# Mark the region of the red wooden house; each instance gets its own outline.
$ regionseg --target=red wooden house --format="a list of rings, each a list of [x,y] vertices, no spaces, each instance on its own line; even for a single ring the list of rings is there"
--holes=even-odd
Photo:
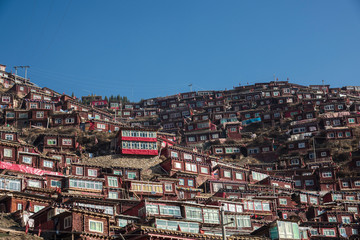
[[[56,152],[65,151],[69,152],[70,151],[75,151],[76,149],[76,139],[77,139],[75,135],[70,135],[50,134],[41,134],[34,142],[34,144],[43,152],[55,151]]]
[[[72,206],[63,204],[61,205],[56,205],[43,209],[31,217],[34,221],[34,225],[33,232],[48,238],[53,238],[68,239],[66,238],[86,240],[87,239],[113,239],[110,235],[110,216],[97,209]]]
[[[129,128],[122,127],[119,131],[116,136],[116,152],[123,154],[152,155],[158,155],[157,136],[157,131],[154,129]]]

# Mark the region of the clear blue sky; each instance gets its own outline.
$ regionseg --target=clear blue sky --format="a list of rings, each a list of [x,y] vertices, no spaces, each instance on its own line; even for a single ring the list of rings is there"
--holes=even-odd
[[[292,82],[306,85],[313,84],[321,84],[321,80],[333,86],[360,85],[360,0],[303,0],[299,1],[255,0],[214,1],[208,0],[130,0],[126,1],[58,0],[0,0],[1,39],[0,44],[0,63],[8,66],[8,72],[16,65],[30,65],[29,78],[40,86],[46,86],[58,91],[70,94],[74,92],[78,96],[94,93],[98,95],[118,95],[127,96],[132,100],[175,94],[189,90],[188,84],[192,83],[194,90],[220,89],[231,88],[239,84],[272,81],[274,73],[281,81],[289,77]]]

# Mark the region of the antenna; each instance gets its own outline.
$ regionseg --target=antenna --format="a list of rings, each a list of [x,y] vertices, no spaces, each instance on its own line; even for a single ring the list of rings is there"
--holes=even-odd
[[[189,84],[188,86],[190,87],[190,92],[192,92],[192,88],[193,84]]]

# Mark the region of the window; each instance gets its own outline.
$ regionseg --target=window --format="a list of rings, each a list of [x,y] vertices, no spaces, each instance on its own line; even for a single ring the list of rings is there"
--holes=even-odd
[[[237,173],[237,171],[235,174],[235,178],[239,180],[242,180],[243,178],[243,174],[241,173]]]
[[[337,236],[335,234],[335,230],[333,229],[323,229],[323,235],[328,236]]]
[[[223,153],[223,149],[221,148],[216,148],[215,151],[215,153],[220,154],[218,153]]]
[[[165,186],[165,191],[169,192],[173,191],[173,188],[171,183],[166,183]]]
[[[307,201],[307,195],[303,194],[300,194],[300,202],[305,203],[307,203],[308,199]]]
[[[174,167],[178,169],[181,169],[182,168],[182,164],[179,162],[174,162]]]
[[[349,211],[347,212],[358,213],[358,207],[350,207],[349,205],[348,210]]]
[[[195,142],[195,137],[188,137],[188,141],[191,142]]]
[[[202,213],[201,208],[185,206],[185,209],[186,219],[198,221],[202,221]]]
[[[328,138],[334,138],[335,136],[335,134],[333,133],[328,133],[327,137],[328,135]]]
[[[61,188],[61,181],[55,180],[51,180],[51,187],[57,187]]]
[[[317,205],[318,203],[318,199],[315,197],[310,197],[310,203],[313,204]]]
[[[311,228],[310,230],[310,234],[313,236],[315,236],[319,234],[317,229],[313,229]]]
[[[72,145],[72,139],[62,139],[62,145]]]
[[[101,191],[103,187],[103,186],[102,182],[98,181],[78,180],[80,179],[70,179],[69,182],[69,186],[72,188],[78,188],[85,189],[96,190]]]
[[[2,98],[2,102],[9,103],[10,101],[10,97],[8,96],[3,96]]]
[[[30,103],[30,108],[33,109],[37,108],[37,103]]]
[[[168,220],[156,219],[156,225],[158,229],[165,229],[169,230],[186,232],[195,233],[199,233],[199,225],[198,223],[188,222],[176,221]]]
[[[226,153],[233,153],[233,148],[229,147],[225,148]]]
[[[88,169],[88,176],[96,177],[97,175],[97,170],[93,169]]]
[[[177,216],[181,216],[181,214],[180,207],[178,206],[171,206],[162,205],[158,206],[160,207],[160,214],[165,215]]]
[[[357,235],[358,233],[358,229],[352,229],[352,233],[353,235]]]
[[[111,187],[118,187],[118,181],[117,177],[108,177],[108,186]]]
[[[299,161],[300,163],[299,159],[291,159],[291,160],[290,164],[293,165],[299,165]]]
[[[129,179],[136,179],[136,173],[134,172],[128,172],[127,177]]]
[[[249,154],[257,154],[258,153],[258,149],[256,148],[252,149],[247,150],[249,151]]]
[[[97,221],[89,220],[89,230],[92,231],[96,232],[103,233],[103,222]]]
[[[34,211],[35,213],[39,211],[44,208],[46,207],[44,206],[34,205]]]
[[[314,185],[314,181],[312,180],[305,180],[305,185],[308,186],[313,186]]]
[[[354,182],[355,186],[359,187],[360,185],[360,181],[356,181]]]
[[[327,105],[323,108],[326,110],[334,110],[334,105]]]
[[[57,140],[55,139],[48,139],[47,141],[47,145],[56,145],[57,144]]]
[[[109,191],[108,196],[109,199],[118,199],[118,192],[113,191]]]
[[[200,169],[201,173],[203,173],[207,174],[208,172],[208,168],[204,167],[201,167]]]
[[[81,167],[76,167],[76,175],[83,175],[83,168]]]
[[[184,153],[184,159],[188,160],[192,160],[193,159],[191,154],[188,154]]]
[[[179,185],[183,186],[185,183],[184,179],[179,179]]]
[[[27,164],[31,164],[32,162],[32,157],[27,156],[23,156],[22,158],[22,162]]]
[[[44,112],[42,111],[37,111],[36,114],[36,118],[44,118]]]
[[[238,215],[236,216],[236,220],[237,226],[238,228],[251,227],[251,223],[250,216],[242,215]]]
[[[12,149],[10,149],[4,148],[4,157],[12,157],[13,156],[13,152]]]
[[[177,152],[173,152],[172,150],[171,155],[171,157],[178,158],[178,153]]]
[[[21,119],[28,118],[28,113],[19,113],[19,118]]]
[[[341,200],[342,198],[342,194],[332,194],[332,198],[334,201],[337,200]]]
[[[41,182],[36,180],[28,180],[27,185],[27,186],[32,187],[41,188]]]
[[[62,123],[62,119],[60,118],[56,118],[55,121],[56,124],[61,124]]]
[[[207,136],[205,135],[201,135],[200,138],[201,141],[206,141],[207,140]]]
[[[70,123],[74,123],[75,122],[74,118],[66,118],[65,121],[65,123],[69,124]]]
[[[332,173],[330,172],[323,172],[322,175],[324,178],[332,177]]]
[[[295,186],[298,187],[302,186],[302,184],[301,180],[295,180]]]
[[[341,219],[342,219],[342,223],[348,224],[352,221],[350,221],[350,217],[348,216],[342,216]]]
[[[22,210],[23,209],[23,205],[20,203],[18,203],[17,206],[17,210]]]
[[[189,186],[193,187],[194,185],[194,181],[192,180],[188,180],[188,186]]]
[[[14,140],[14,135],[12,134],[5,134],[5,139],[8,140]]]
[[[231,178],[231,172],[229,171],[224,171],[224,177],[229,178]]]
[[[328,216],[328,222],[337,222],[336,217],[334,216]]]
[[[305,143],[298,143],[298,148],[305,148]]]
[[[220,223],[219,220],[219,211],[216,209],[211,209],[203,208],[204,222],[207,223],[219,224]]]
[[[287,199],[284,199],[280,198],[279,200],[279,204],[282,205],[287,205]]]
[[[51,161],[44,160],[43,163],[43,167],[53,168],[53,164],[55,164]]]
[[[16,191],[20,191],[21,185],[21,180],[13,179],[0,178],[0,189],[5,190]]]
[[[350,123],[355,123],[355,118],[349,118],[348,121]]]

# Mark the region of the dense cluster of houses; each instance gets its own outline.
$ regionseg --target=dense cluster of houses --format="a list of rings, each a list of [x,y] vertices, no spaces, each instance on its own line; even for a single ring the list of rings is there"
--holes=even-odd
[[[360,87],[331,88],[327,85],[302,86],[284,81],[275,81],[235,87],[231,90],[190,92],[144,100],[137,103],[124,103],[104,100],[99,96],[82,97],[90,104],[83,104],[74,97],[58,93],[46,87],[41,88],[28,80],[7,72],[4,65],[0,65],[0,81],[2,89],[0,93],[1,116],[0,141],[0,212],[13,213],[23,224],[25,231],[40,235],[47,239],[109,239],[148,240],[223,239],[223,234],[232,239],[359,239],[360,183],[359,125],[360,121]],[[80,150],[77,132],[67,134],[47,133],[46,129],[73,128],[91,135],[95,132],[117,133],[109,144],[110,152],[105,156],[85,156]],[[23,140],[23,129],[45,130],[31,142]]]

